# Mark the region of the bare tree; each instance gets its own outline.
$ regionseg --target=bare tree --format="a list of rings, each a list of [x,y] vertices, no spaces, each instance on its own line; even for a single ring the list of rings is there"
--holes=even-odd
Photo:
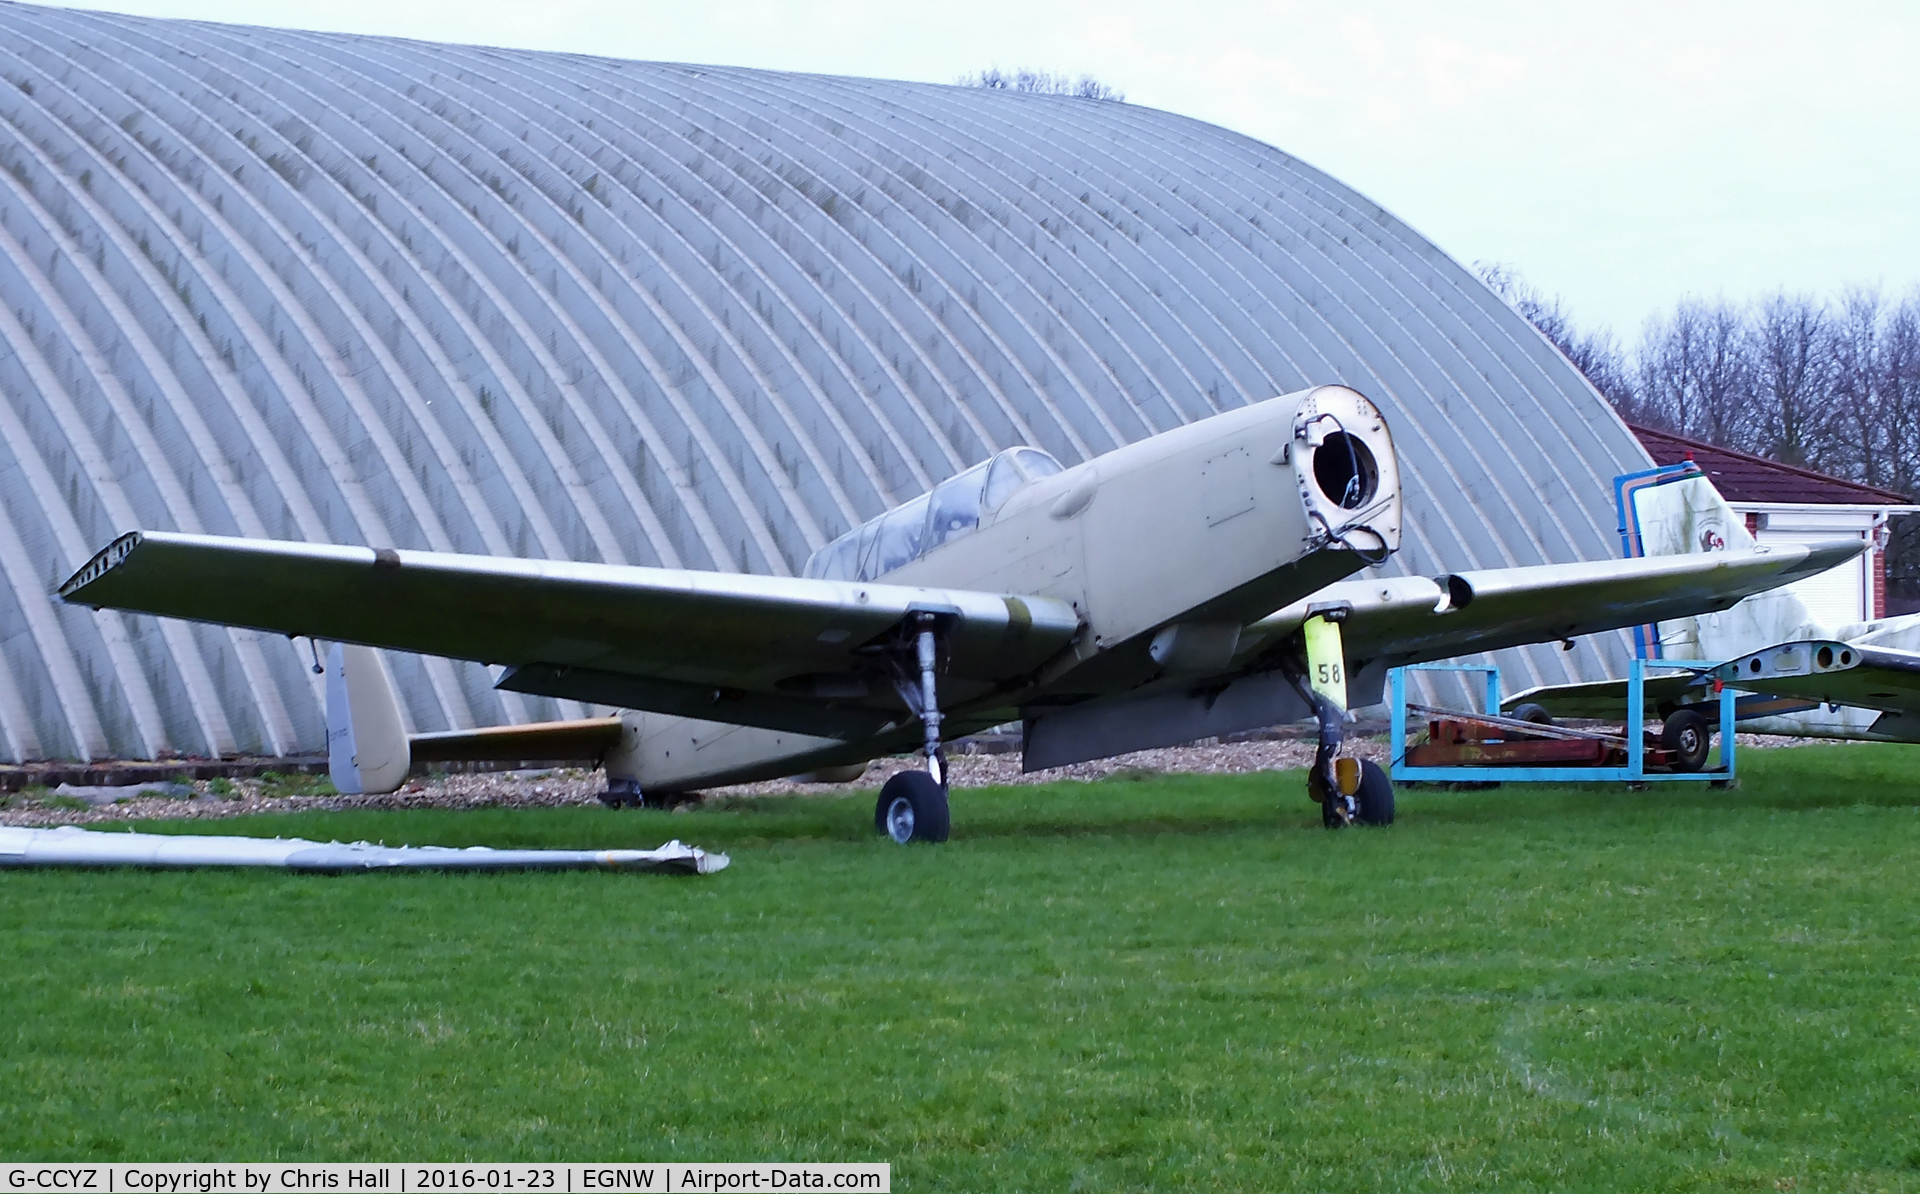
[[[1745,320],[1739,310],[1723,302],[1707,303],[1689,300],[1678,304],[1668,320],[1650,319],[1638,357],[1639,389],[1644,411],[1675,432],[1748,451],[1753,442],[1751,371],[1747,357]]]
[[[1669,315],[1650,319],[1636,348],[1625,352],[1608,333],[1584,334],[1571,321],[1560,298],[1548,298],[1504,265],[1477,265],[1484,280],[1566,356],[1625,419],[1903,493],[1920,492],[1920,289],[1895,305],[1873,290],[1850,290],[1837,304],[1782,292],[1750,306],[1692,300],[1679,302]]]
[[[1477,263],[1475,268],[1482,278],[1552,343],[1625,418],[1635,418],[1639,402],[1625,356],[1609,330],[1584,335],[1576,330],[1559,297],[1550,298],[1528,283],[1509,267],[1499,264]]]
[[[1076,78],[1066,74],[1024,68],[1005,72],[996,66],[970,75],[962,76],[955,81],[961,86],[1124,102],[1125,94],[1120,90],[1102,82],[1090,75],[1082,74]]]
[[[1881,334],[1877,387],[1891,465],[1887,473],[1886,487],[1909,494],[1920,488],[1920,294],[1916,294],[1888,312]]]
[[[1884,301],[1877,290],[1855,289],[1844,296],[1836,321],[1835,358],[1832,394],[1839,444],[1852,475],[1872,485],[1884,485],[1893,469],[1891,430],[1884,421],[1887,415],[1881,385],[1884,368],[1881,337]]]
[[[1751,333],[1755,392],[1754,411],[1758,424],[1759,453],[1789,464],[1824,467],[1832,454],[1831,431],[1834,411],[1830,396],[1835,365],[1832,322],[1824,306],[1805,296],[1779,293],[1764,301],[1758,309]]]

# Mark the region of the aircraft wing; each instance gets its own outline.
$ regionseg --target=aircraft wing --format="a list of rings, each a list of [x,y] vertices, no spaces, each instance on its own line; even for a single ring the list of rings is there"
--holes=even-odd
[[[1266,651],[1288,639],[1307,617],[1328,607],[1348,606],[1342,637],[1352,666],[1383,659],[1395,666],[1543,642],[1729,608],[1745,597],[1833,568],[1865,550],[1862,540],[1845,540],[1832,543],[1464,572],[1434,578],[1408,577],[1339,582],[1252,625],[1242,637],[1242,651]]]
[[[904,717],[875,649],[915,612],[930,612],[943,622],[945,687],[981,692],[1031,671],[1064,647],[1078,630],[1079,617],[1069,604],[1049,598],[961,590],[338,546],[155,532],[133,532],[117,538],[59,588],[68,602],[507,665],[501,688],[831,737],[862,737]]]
[[[1510,711],[1524,704],[1538,704],[1555,718],[1618,720],[1624,715],[1629,687],[1627,679],[1616,679],[1572,684],[1536,686],[1503,698],[1503,709]],[[1702,665],[1694,669],[1654,673],[1646,676],[1643,683],[1643,706],[1650,710],[1667,705],[1703,699],[1711,694],[1712,680],[1710,672]]]
[[[1920,653],[1827,640],[1813,640],[1774,645],[1722,665],[1714,674],[1728,686],[1751,692],[1796,698],[1805,701],[1878,710],[1891,714],[1920,713]]]
[[[1885,716],[1873,725],[1874,732],[1913,741],[1920,732],[1920,653],[1828,640],[1806,640],[1777,644],[1720,665],[1674,661],[1675,672],[1646,677],[1644,701],[1650,716],[1664,704],[1710,700],[1715,682],[1743,693],[1739,706],[1742,719],[1792,714],[1824,705],[1878,710]],[[1539,703],[1556,717],[1618,718],[1629,687],[1624,679],[1585,684],[1542,686],[1514,694],[1503,702],[1507,709],[1526,702]]]

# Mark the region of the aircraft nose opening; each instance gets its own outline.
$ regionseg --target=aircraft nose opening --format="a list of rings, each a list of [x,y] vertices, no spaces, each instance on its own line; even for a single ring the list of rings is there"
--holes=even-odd
[[[1379,469],[1373,453],[1361,439],[1344,430],[1329,433],[1314,451],[1312,469],[1315,483],[1326,497],[1345,509],[1359,509],[1373,500],[1379,486]]]
[[[1823,670],[1833,667],[1834,654],[1831,648],[1822,646],[1817,653],[1818,666]]]

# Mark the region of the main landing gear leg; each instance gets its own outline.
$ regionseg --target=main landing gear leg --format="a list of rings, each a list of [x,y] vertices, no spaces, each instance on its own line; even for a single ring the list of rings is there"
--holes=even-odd
[[[942,715],[939,708],[936,683],[937,649],[934,614],[915,614],[914,655],[918,673],[917,680],[900,675],[895,685],[908,706],[923,722],[926,771],[904,771],[890,778],[881,790],[875,810],[875,827],[901,845],[913,842],[944,842],[949,837],[948,770],[941,744]]]
[[[916,637],[916,651],[920,674],[921,703],[919,712],[924,728],[924,748],[928,773],[944,788],[948,785],[946,762],[941,749],[941,728],[943,719],[938,703],[935,672],[937,653],[931,615],[921,614],[922,627]]]

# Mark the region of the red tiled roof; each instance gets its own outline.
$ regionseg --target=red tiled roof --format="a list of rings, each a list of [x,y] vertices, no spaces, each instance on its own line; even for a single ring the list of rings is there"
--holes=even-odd
[[[1901,494],[1686,438],[1665,431],[1629,424],[1629,428],[1658,465],[1676,464],[1690,458],[1705,472],[1721,495],[1730,501],[1823,504],[1907,504],[1909,499]]]

